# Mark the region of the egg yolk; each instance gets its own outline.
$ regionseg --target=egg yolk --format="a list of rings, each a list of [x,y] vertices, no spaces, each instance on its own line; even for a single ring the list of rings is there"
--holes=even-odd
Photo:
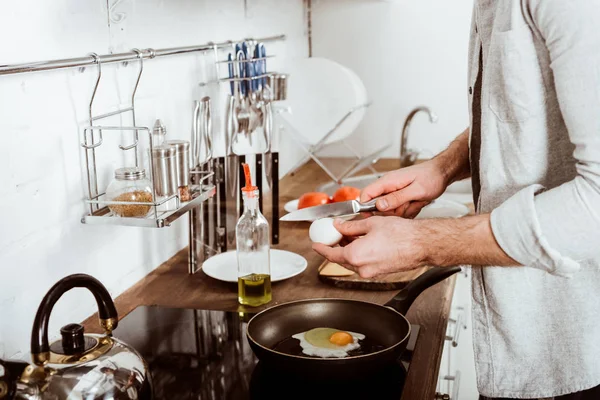
[[[353,342],[353,336],[346,332],[335,332],[329,339],[329,341],[334,344],[339,346],[343,346],[349,344]]]

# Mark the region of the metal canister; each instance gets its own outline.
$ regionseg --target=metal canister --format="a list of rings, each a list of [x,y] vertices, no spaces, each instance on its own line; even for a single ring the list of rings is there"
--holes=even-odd
[[[269,75],[268,82],[271,92],[271,101],[281,101],[287,99],[287,90],[288,74],[274,73]]]
[[[164,143],[174,148],[176,152],[175,159],[176,179],[177,183],[176,184],[179,190],[180,201],[187,201],[191,200],[191,195],[189,189],[190,175],[189,177],[190,167],[190,142],[183,140],[171,140]]]
[[[170,145],[161,145],[153,148],[152,150],[153,166],[152,170],[153,176],[153,180],[155,187],[156,195],[160,197],[167,197],[176,194],[178,186],[177,187],[176,148]]]

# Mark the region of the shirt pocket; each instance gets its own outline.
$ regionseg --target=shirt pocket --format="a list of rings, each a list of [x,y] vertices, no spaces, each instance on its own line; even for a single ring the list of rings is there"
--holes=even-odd
[[[494,32],[491,37],[488,59],[486,63],[486,74],[487,88],[489,95],[489,107],[499,120],[506,122],[523,122],[538,115],[543,110],[545,103],[545,89],[544,80],[532,33],[528,27],[519,27],[512,30],[503,32]]]

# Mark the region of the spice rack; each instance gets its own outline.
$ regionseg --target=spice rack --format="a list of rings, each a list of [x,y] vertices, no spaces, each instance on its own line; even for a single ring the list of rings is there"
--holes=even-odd
[[[134,49],[129,52],[100,55],[92,53],[84,57],[31,62],[9,65],[0,65],[0,76],[70,68],[78,68],[82,71],[89,67],[94,67],[98,70],[89,105],[88,125],[81,130],[81,145],[83,149],[84,167],[87,180],[87,195],[83,202],[89,210],[81,219],[82,223],[90,225],[114,225],[159,228],[167,227],[186,213],[190,213],[189,226],[188,270],[190,274],[197,272],[206,258],[227,249],[225,241],[224,215],[217,211],[226,207],[227,199],[225,192],[225,157],[220,157],[201,164],[192,165],[190,170],[191,182],[190,188],[192,200],[185,202],[181,201],[178,194],[158,200],[154,175],[150,179],[153,202],[121,202],[107,199],[106,191],[101,191],[98,176],[97,159],[100,155],[98,150],[111,147],[104,142],[104,136],[122,132],[131,134],[131,143],[118,145],[124,158],[133,153],[133,166],[140,168],[143,163],[144,155],[148,157],[148,170],[152,173],[154,168],[152,133],[148,127],[137,126],[135,112],[135,97],[143,72],[145,59],[199,52],[213,51],[217,59],[219,50],[230,48],[235,41],[229,40],[225,42],[159,49]],[[131,93],[129,105],[114,111],[102,114],[94,115],[93,108],[95,97],[102,78],[102,65],[110,63],[136,64],[138,68],[135,84]],[[108,206],[147,206],[151,211],[146,217],[119,217],[112,212]],[[101,125],[99,121],[111,117],[129,114],[132,122],[130,126],[119,126]],[[244,40],[265,43],[285,40],[285,35],[274,36]],[[148,155],[141,150],[140,133],[148,137]],[[172,202],[168,211],[161,211],[167,202]]]
[[[99,192],[97,168],[97,151],[104,143],[104,133],[132,132],[132,143],[127,145],[119,145],[119,149],[125,152],[134,151],[134,167],[140,167],[142,158],[140,142],[140,131],[148,135],[149,159],[149,170],[154,171],[154,165],[152,133],[148,127],[136,126],[135,111],[135,97],[142,75],[144,67],[144,61],[141,50],[133,49],[138,56],[138,63],[139,67],[129,106],[105,114],[93,115],[93,105],[102,76],[102,64],[97,54],[92,54],[97,66],[97,77],[89,105],[89,125],[83,129],[83,139],[81,145],[85,153],[87,179],[89,195],[85,202],[89,206],[90,212],[82,218],[82,223],[89,224],[102,224],[162,228],[167,226],[192,209],[198,206],[216,193],[214,185],[206,185],[214,173],[203,173],[196,171],[191,171],[195,174],[203,174],[198,178],[199,183],[191,186],[192,200],[188,202],[181,202],[178,194],[159,199],[156,189],[156,177],[152,175],[150,180],[151,184],[153,201],[147,202],[115,201],[106,198],[106,192]],[[121,217],[110,211],[110,205],[149,207],[150,213],[145,217]],[[131,113],[132,126],[113,126],[95,125],[96,121],[126,113]],[[175,203],[168,211],[161,210],[165,205]]]

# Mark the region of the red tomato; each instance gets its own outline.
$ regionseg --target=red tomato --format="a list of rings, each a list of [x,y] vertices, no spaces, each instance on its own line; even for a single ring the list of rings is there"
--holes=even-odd
[[[301,209],[309,207],[321,205],[330,203],[331,201],[330,197],[326,193],[316,192],[310,192],[304,194],[300,197],[298,205],[298,209]]]
[[[360,196],[360,190],[353,187],[346,186],[344,187],[340,187],[335,193],[333,197],[333,202],[340,202],[352,200],[359,200]]]

